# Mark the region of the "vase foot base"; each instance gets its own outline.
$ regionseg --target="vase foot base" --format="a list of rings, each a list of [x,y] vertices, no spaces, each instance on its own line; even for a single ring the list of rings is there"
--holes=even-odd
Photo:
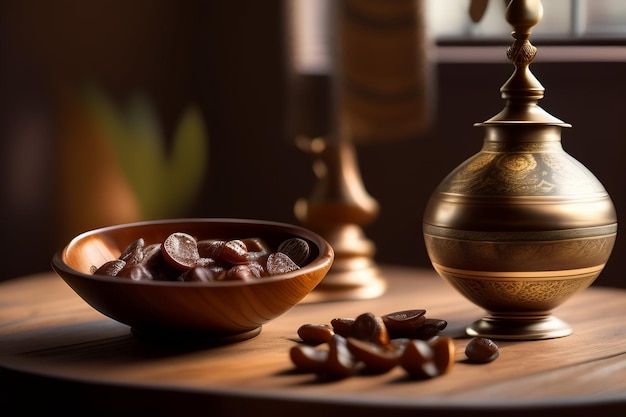
[[[539,317],[535,316],[531,317],[509,316],[488,316],[476,321],[466,328],[466,333],[470,336],[476,337],[477,336],[493,339],[520,340],[534,340],[558,338],[568,336],[573,332],[570,326],[565,322],[553,316],[549,315]]]

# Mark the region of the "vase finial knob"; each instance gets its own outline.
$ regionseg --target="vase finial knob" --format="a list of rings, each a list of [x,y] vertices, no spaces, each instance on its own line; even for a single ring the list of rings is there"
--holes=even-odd
[[[477,125],[508,123],[531,122],[542,124],[554,124],[564,127],[570,127],[570,125],[553,116],[538,106],[538,101],[544,97],[545,89],[532,73],[529,67],[534,60],[538,49],[530,43],[531,30],[541,19],[543,15],[543,8],[540,0],[511,0],[506,9],[505,18],[512,26],[513,30],[511,34],[514,39],[513,44],[506,49],[507,56],[515,68],[513,73],[500,89],[502,98],[506,100],[506,107],[498,114],[485,122]]]
[[[515,66],[515,72],[501,89],[503,99],[524,100],[538,100],[544,97],[544,88],[529,70],[529,65],[533,62],[538,49],[530,43],[531,30],[540,20],[543,14],[543,8],[539,0],[512,0],[507,7],[505,14],[506,19],[513,27],[512,35],[514,42],[507,50],[507,57]]]

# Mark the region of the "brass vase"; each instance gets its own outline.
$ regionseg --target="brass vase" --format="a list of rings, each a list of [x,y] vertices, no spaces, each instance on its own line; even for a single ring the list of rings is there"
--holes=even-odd
[[[552,315],[552,310],[576,293],[588,287],[601,273],[612,251],[617,231],[617,220],[614,206],[606,190],[590,171],[563,150],[560,129],[571,126],[549,114],[536,103],[544,96],[544,89],[530,71],[529,66],[535,57],[536,49],[529,41],[531,29],[542,17],[543,9],[539,0],[513,0],[506,9],[506,19],[513,27],[514,42],[506,51],[516,69],[500,90],[507,105],[500,113],[479,125],[486,129],[482,149],[451,172],[434,191],[426,207],[423,219],[423,230],[427,252],[437,273],[469,300],[487,311],[487,316],[471,324],[466,331],[471,336],[524,340],[563,337],[572,333],[571,326]]]

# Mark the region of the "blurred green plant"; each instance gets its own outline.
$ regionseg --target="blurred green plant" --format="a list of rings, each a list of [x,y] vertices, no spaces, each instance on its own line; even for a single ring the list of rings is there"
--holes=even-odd
[[[146,96],[140,93],[133,94],[125,106],[116,106],[112,99],[96,86],[90,85],[84,89],[84,100],[89,112],[105,134],[119,162],[123,174],[136,198],[143,219],[152,219],[174,217],[181,215],[188,207],[201,188],[208,165],[209,144],[207,131],[199,108],[193,104],[185,108],[178,122],[169,146],[165,139],[155,108]]]

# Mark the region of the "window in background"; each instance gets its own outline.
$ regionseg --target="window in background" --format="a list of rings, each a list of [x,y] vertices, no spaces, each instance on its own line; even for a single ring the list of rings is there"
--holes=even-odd
[[[575,40],[626,40],[626,0],[545,0],[541,2],[544,9],[543,19],[533,28],[534,39]],[[427,0],[427,17],[430,27],[431,36],[440,41],[451,40],[476,41],[508,39],[511,31],[510,26],[503,17],[508,0],[500,0],[478,1],[486,3],[486,8],[480,20],[476,24],[470,19],[469,11],[472,0]]]

